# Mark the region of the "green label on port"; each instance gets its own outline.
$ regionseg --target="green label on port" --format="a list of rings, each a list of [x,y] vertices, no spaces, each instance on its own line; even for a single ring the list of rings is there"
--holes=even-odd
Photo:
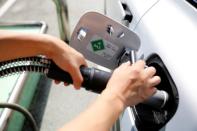
[[[105,50],[103,49],[105,49],[103,40],[101,39],[97,40],[91,41],[91,43],[93,51]]]

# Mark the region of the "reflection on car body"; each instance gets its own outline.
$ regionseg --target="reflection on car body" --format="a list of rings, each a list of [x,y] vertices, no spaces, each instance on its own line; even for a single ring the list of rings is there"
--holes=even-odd
[[[195,59],[197,49],[195,45],[196,44],[197,24],[197,17],[196,0],[145,0],[106,0],[106,15],[130,28],[133,31],[140,37],[141,43],[140,49],[137,53],[138,57],[143,57],[149,66],[153,66],[157,69],[157,73],[161,76],[162,82],[157,88],[162,89],[168,92],[170,96],[169,103],[161,110],[156,110],[140,104],[134,107],[127,108],[120,119],[120,123],[121,131],[145,131],[149,130],[154,131],[154,130],[167,131],[192,131],[197,130],[196,122],[197,120],[197,98],[196,94],[197,90],[195,80],[196,82],[195,74],[197,73],[196,69],[197,63]],[[124,22],[125,15],[127,15],[128,10],[131,12],[133,17],[131,22]],[[127,6],[127,10],[125,10],[125,5]]]

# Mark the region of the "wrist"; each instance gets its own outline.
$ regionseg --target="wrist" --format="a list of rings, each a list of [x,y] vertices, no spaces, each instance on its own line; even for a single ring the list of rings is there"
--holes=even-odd
[[[47,35],[45,35],[46,39],[46,43],[43,48],[44,53],[47,57],[51,59],[55,59],[56,58],[56,54],[59,53],[63,52],[61,50],[61,44],[63,43],[60,39]]]
[[[54,51],[53,51],[55,44],[53,41],[53,37],[49,35],[45,34],[30,34],[32,35],[27,35],[27,39],[32,39],[34,41],[32,45],[36,47],[32,48],[38,50],[36,51],[37,53],[35,54],[42,55],[43,55],[47,57],[47,58],[51,58],[52,55]]]
[[[113,95],[112,92],[108,92],[107,90],[104,90],[100,96],[100,98],[114,108],[117,112],[121,113],[123,110],[124,112],[125,106],[122,100],[119,99],[118,96],[117,97],[114,93]]]

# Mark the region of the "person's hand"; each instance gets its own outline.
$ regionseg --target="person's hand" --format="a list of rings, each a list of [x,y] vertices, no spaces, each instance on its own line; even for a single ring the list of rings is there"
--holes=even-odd
[[[85,59],[82,54],[78,52],[74,49],[62,41],[58,40],[56,40],[55,43],[54,51],[51,55],[51,57],[56,64],[62,69],[69,73],[71,75],[73,82],[74,87],[77,89],[79,89],[83,81],[83,78],[80,71],[80,66],[87,66]],[[57,81],[55,81],[55,83],[60,83]],[[66,81],[64,84],[67,85]]]
[[[155,86],[161,82],[159,81],[161,81],[159,76],[153,76],[156,72],[155,68],[151,67],[149,67],[145,68],[145,62],[141,60],[139,61],[138,61],[132,65],[130,65],[130,62],[124,63],[121,66],[114,70],[113,74],[108,83],[106,88],[103,92],[102,95],[104,95],[104,99],[105,98],[112,101],[118,100],[124,108],[128,106],[132,106],[137,104],[145,100],[154,94],[156,90]]]
[[[81,65],[85,66],[87,65],[85,61],[85,59],[82,54],[81,54],[69,46],[63,41],[58,38],[45,34],[25,33],[18,33],[10,31],[6,31],[0,30],[0,40],[1,46],[0,51],[2,55],[0,55],[0,61],[9,60],[24,57],[32,56],[43,55],[50,59],[51,59],[62,69],[70,74],[74,83],[73,83],[76,89],[79,89],[83,80],[82,76],[79,69]],[[8,48],[10,51],[9,53],[7,50]],[[10,53],[10,52],[14,52],[15,53]]]

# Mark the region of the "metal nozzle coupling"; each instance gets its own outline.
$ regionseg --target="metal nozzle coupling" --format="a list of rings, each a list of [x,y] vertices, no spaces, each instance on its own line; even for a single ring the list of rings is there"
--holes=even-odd
[[[164,107],[168,101],[169,100],[169,96],[167,92],[162,90],[157,90],[155,94],[147,100],[143,102],[143,104],[153,107],[157,109],[160,109]]]

